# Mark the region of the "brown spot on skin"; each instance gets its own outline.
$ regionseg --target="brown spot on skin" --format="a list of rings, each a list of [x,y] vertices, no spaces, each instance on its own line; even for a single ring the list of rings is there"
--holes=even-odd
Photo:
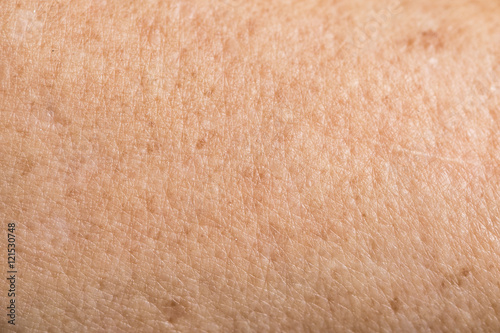
[[[186,313],[186,309],[182,302],[173,299],[166,302],[164,307],[163,307],[165,315],[166,315],[167,319],[170,323],[174,323]]]
[[[146,207],[149,213],[156,214],[159,212],[159,201],[157,197],[158,196],[148,194],[146,197]]]
[[[458,286],[462,286],[466,281],[466,280],[469,275],[471,270],[465,267],[461,269],[457,277],[457,282]]]
[[[492,308],[494,311],[496,316],[500,315],[500,305],[498,303],[494,302],[492,304]]]
[[[49,114],[52,118],[55,123],[63,126],[67,126],[71,124],[72,123],[70,118],[66,117],[63,113],[55,108],[56,107],[49,106],[47,109],[47,110]]]
[[[204,94],[207,98],[208,97],[212,96],[213,92],[214,94],[215,88],[213,85],[211,88],[204,92]]]
[[[463,268],[462,268],[460,272],[461,276],[466,277],[470,274],[470,269],[469,269],[465,267]]]
[[[376,244],[375,240],[371,239],[370,241],[370,245],[372,254],[376,253],[378,249],[377,242]]]
[[[79,192],[80,191],[76,188],[72,186],[73,187],[71,187],[66,191],[65,195],[68,197],[73,198],[77,196],[78,196]]]
[[[256,20],[254,19],[249,19],[246,23],[248,34],[250,37],[254,35],[255,34],[256,26]]]
[[[149,142],[146,149],[148,154],[159,151],[159,144],[155,141],[151,142]]]
[[[206,139],[204,138],[202,138],[198,140],[196,144],[196,149],[200,149],[204,147],[206,143]]]
[[[398,297],[394,297],[393,299],[389,301],[391,309],[392,309],[395,313],[399,311],[401,306],[401,302]]]
[[[428,30],[421,33],[421,42],[423,47],[427,49],[429,48],[440,49],[443,47],[443,43],[438,33],[432,30]]]
[[[282,89],[280,88],[279,88],[275,90],[274,95],[276,101],[279,102],[283,102],[284,100],[284,94]]]
[[[414,45],[415,41],[415,39],[411,37],[409,38],[408,39],[406,43],[407,47],[410,48]]]
[[[32,172],[35,166],[35,162],[34,161],[30,159],[26,159],[23,164],[21,170],[22,177],[23,176],[25,176]]]
[[[439,50],[444,47],[444,43],[443,38],[440,33],[433,30],[427,30],[419,33],[418,35],[409,37],[403,40],[402,43],[407,50],[423,49],[427,50],[431,49],[435,50]]]
[[[450,286],[455,286],[462,287],[467,280],[467,278],[470,274],[471,270],[469,268],[465,267],[463,268],[462,268],[457,272],[453,274],[445,274],[443,280],[441,284],[441,288],[444,288]]]
[[[427,235],[425,233],[421,233],[420,235],[420,239],[423,244],[429,244],[429,240]]]
[[[320,236],[323,241],[328,241],[328,234],[326,230],[324,229],[323,228],[320,232]]]

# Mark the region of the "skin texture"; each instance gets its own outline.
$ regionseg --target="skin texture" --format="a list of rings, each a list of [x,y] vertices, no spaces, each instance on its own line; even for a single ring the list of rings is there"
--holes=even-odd
[[[17,221],[19,271],[16,328],[1,320],[1,332],[199,332],[259,332],[500,331],[500,108],[500,4],[496,1],[415,1],[411,2],[355,1],[107,1],[5,1],[0,4],[0,221]],[[0,304],[7,306],[6,292],[1,291]]]

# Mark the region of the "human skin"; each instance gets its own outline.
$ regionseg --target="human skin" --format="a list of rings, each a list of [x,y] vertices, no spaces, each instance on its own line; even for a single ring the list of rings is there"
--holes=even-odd
[[[7,222],[16,221],[18,271],[16,327],[0,320],[0,331],[31,332],[257,332],[500,331],[500,117],[500,3],[489,1],[416,1],[412,2],[348,1],[117,1],[3,1],[0,5],[0,219],[4,224],[3,248],[7,249]],[[6,282],[0,295],[1,307],[8,306]]]

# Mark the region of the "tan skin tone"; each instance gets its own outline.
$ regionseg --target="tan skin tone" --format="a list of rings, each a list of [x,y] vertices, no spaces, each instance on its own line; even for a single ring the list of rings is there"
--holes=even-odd
[[[63,2],[10,1],[0,4],[0,127],[0,221],[16,221],[19,278],[16,328],[1,320],[1,331],[34,332],[287,331],[498,331],[500,327],[500,140],[499,135],[500,67],[500,6],[491,1],[421,1],[396,3],[368,1],[260,2],[121,2],[112,0]],[[1,292],[1,304],[8,304],[6,293]]]

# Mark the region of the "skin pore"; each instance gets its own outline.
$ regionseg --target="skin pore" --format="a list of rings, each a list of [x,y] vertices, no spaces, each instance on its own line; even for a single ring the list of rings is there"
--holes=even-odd
[[[102,1],[6,1],[0,4],[0,218],[4,223],[16,221],[19,274],[16,327],[1,320],[0,331],[45,332],[111,331],[122,332],[231,331],[284,332],[459,331],[500,331],[500,136],[499,132],[500,64],[500,3],[492,1],[255,1]],[[7,306],[6,289],[2,289],[0,302]]]

